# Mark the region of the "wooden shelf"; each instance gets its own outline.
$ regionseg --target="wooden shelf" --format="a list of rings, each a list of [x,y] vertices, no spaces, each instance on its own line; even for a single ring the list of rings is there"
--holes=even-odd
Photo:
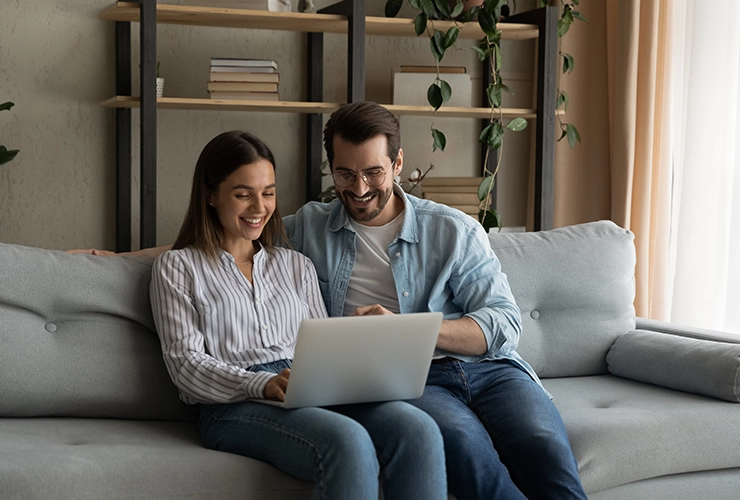
[[[330,103],[287,101],[255,101],[165,97],[157,99],[157,109],[194,110],[204,110],[281,112],[305,114],[322,113],[331,113],[340,107],[342,103]],[[486,119],[490,117],[491,108],[475,108],[444,106],[437,111],[437,117],[462,117]],[[430,106],[419,106],[383,104],[383,106],[396,115],[431,116],[435,113]],[[111,108],[137,108],[141,105],[138,97],[116,96],[101,102],[101,106]],[[504,119],[511,119],[517,117],[528,119],[535,118],[536,113],[535,109],[503,108],[502,112]]]
[[[345,34],[347,33],[347,19],[340,15],[234,9],[156,4],[156,23],[198,26],[223,27]],[[366,21],[366,35],[395,36],[415,36],[414,19],[375,17],[367,16]],[[118,2],[103,11],[98,18],[109,21],[138,22],[140,13],[139,3],[130,2]],[[533,39],[538,37],[537,25],[525,24],[501,23],[497,26],[502,30],[502,39],[515,40]],[[476,22],[458,24],[460,31],[459,38],[478,39],[483,38],[483,32]],[[447,21],[433,21],[434,27],[443,32],[455,24]]]

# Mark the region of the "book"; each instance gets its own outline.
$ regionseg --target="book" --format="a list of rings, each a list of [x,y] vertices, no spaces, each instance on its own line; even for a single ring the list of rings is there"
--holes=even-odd
[[[253,100],[276,101],[280,100],[278,92],[260,92],[238,91],[215,91],[210,93],[210,99],[237,100]]]
[[[268,92],[277,92],[278,88],[278,83],[260,82],[208,82],[207,87],[208,91],[245,91]]]
[[[279,83],[279,73],[275,72],[271,73],[235,72],[218,72],[210,71],[210,82],[260,82]]]
[[[403,73],[437,73],[437,66],[423,66],[405,65],[401,65],[399,70]],[[439,74],[464,74],[467,72],[466,67],[452,66],[439,66]]]
[[[274,12],[290,12],[292,6],[290,0],[178,0],[178,4],[189,6],[200,6],[212,8],[246,9],[251,10],[266,10]]]
[[[212,66],[210,67],[210,71],[220,73],[235,72],[239,73],[243,72],[258,73],[273,73],[277,72],[277,69],[272,67],[253,67],[231,66]]]
[[[426,176],[422,182],[423,188],[438,186],[475,186],[477,193],[477,188],[483,180],[483,177],[434,177]]]
[[[477,205],[479,201],[477,193],[443,193],[439,192],[437,193],[424,191],[423,196],[426,199],[440,203],[450,205]]]
[[[269,67],[277,69],[277,64],[275,61],[264,59],[229,58],[215,58],[211,57],[211,67],[215,66],[248,67]]]

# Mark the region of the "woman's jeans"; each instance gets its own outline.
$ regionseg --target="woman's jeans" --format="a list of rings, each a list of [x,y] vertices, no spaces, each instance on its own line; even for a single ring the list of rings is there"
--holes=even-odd
[[[385,499],[447,499],[447,491],[442,437],[436,424],[429,415],[402,401],[337,406],[326,408],[309,407],[289,410],[269,405],[248,401],[243,403],[200,405],[202,438],[208,448],[234,453],[264,461],[295,477],[316,483],[315,497],[323,499],[378,499],[379,477]],[[285,360],[254,368],[277,373],[290,366]]]
[[[561,417],[545,391],[525,372],[508,361],[496,361],[468,363],[446,358],[432,364],[423,397],[408,402],[431,414],[439,426],[444,437],[449,491],[461,500],[487,499],[586,499],[577,471],[577,467]]]

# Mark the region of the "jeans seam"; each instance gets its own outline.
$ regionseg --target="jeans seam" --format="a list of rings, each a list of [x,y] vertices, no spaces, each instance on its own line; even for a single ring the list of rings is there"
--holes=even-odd
[[[210,418],[222,422],[229,422],[242,421],[259,423],[274,427],[286,435],[298,441],[305,443],[314,450],[319,459],[319,464],[320,479],[317,483],[321,493],[321,498],[327,499],[325,488],[324,479],[325,472],[323,465],[323,457],[320,452],[318,447],[314,443],[303,437],[296,434],[281,426],[280,424],[270,420],[258,417],[234,417],[224,418],[215,416],[211,414]]]

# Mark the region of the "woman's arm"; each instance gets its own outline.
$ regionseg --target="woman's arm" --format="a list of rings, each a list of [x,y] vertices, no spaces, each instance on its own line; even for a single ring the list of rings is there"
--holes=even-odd
[[[200,330],[200,316],[193,302],[193,276],[186,262],[174,252],[168,252],[159,257],[154,263],[150,288],[150,297],[154,320],[162,347],[164,360],[171,379],[190,403],[226,403],[264,397],[265,386],[277,374],[266,372],[254,372],[223,362],[206,353],[205,340],[208,333]]]

